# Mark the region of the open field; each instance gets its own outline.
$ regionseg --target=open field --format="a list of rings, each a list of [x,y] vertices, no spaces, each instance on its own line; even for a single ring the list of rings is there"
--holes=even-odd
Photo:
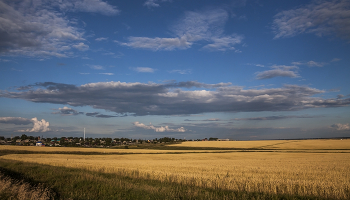
[[[89,172],[111,174],[128,180],[157,181],[158,185],[154,191],[161,191],[162,185],[169,185],[169,194],[172,187],[181,187],[185,187],[182,192],[192,198],[208,198],[211,193],[206,196],[196,196],[199,188],[203,190],[239,192],[227,199],[239,198],[236,194],[258,194],[259,199],[268,199],[273,197],[277,199],[289,197],[293,199],[297,198],[306,199],[314,198],[319,199],[350,199],[350,149],[349,140],[294,140],[292,141],[262,141],[242,142],[238,141],[226,142],[186,142],[180,145],[202,145],[206,144],[212,148],[219,144],[228,148],[240,146],[240,148],[249,148],[277,149],[273,152],[235,151],[228,152],[216,151],[183,150],[179,151],[172,150],[128,149],[118,149],[54,148],[0,146],[0,151],[5,149],[7,154],[0,157],[2,163],[11,162],[36,163],[42,166],[62,167],[69,169],[85,170]],[[79,155],[73,153],[79,151],[100,151],[115,152],[119,151],[126,153],[120,155],[108,153],[99,155]],[[14,154],[8,153],[11,149],[15,152],[22,149],[31,152],[38,151],[34,154]],[[211,196],[212,199],[224,199],[228,196]],[[54,150],[67,153],[65,154],[54,154]],[[314,150],[328,150],[322,153],[315,153]],[[51,154],[46,154],[45,151],[51,151]],[[340,149],[342,153],[335,152]],[[170,186],[172,184],[180,184],[175,186]],[[284,151],[286,149],[295,151]],[[175,151],[175,154],[168,154]],[[288,195],[282,197],[278,195]]]
[[[198,152],[203,152],[203,150],[179,150],[147,149],[124,149],[102,148],[92,148],[70,147],[47,147],[25,146],[20,146],[4,145],[0,145],[0,152],[1,150],[10,151],[20,151],[39,152],[43,152],[41,151],[53,153],[57,152],[68,153],[79,153],[77,152],[86,153],[91,153],[112,154],[140,154],[144,153],[148,154],[171,153],[177,153]],[[204,151],[207,152],[215,152],[215,150],[210,151],[206,150]]]
[[[184,142],[180,144],[174,144],[169,146],[184,147],[202,147],[223,148],[233,148],[256,149],[269,149],[284,150],[282,149],[291,150],[350,150],[350,139],[346,139],[342,140],[338,139],[321,139],[319,140],[276,140],[254,141],[198,141],[200,142],[194,141],[190,141]]]

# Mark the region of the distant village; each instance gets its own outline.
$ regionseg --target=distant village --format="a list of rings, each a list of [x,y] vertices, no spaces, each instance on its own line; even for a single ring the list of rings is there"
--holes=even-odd
[[[125,146],[143,144],[171,143],[176,143],[186,141],[229,141],[229,139],[208,138],[192,140],[180,139],[165,137],[161,138],[157,138],[150,140],[135,139],[123,138],[91,138],[75,137],[45,138],[38,136],[37,137],[31,136],[27,136],[26,134],[22,134],[22,136],[18,136],[7,138],[0,136],[0,145],[7,145],[30,146],[41,146],[39,147],[47,146],[51,146],[60,147],[58,146],[67,147],[77,147],[81,146],[88,147],[104,147],[121,146]]]

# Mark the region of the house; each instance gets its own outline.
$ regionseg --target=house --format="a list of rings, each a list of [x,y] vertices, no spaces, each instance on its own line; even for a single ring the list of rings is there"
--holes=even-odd
[[[43,147],[41,146],[46,146],[40,141],[38,141],[37,143],[36,141],[36,146]]]

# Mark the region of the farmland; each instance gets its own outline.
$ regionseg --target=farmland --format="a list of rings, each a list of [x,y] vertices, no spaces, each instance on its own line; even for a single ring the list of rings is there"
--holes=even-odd
[[[141,194],[142,198],[156,199],[168,198],[207,199],[282,199],[350,199],[350,140],[301,140],[277,141],[239,141],[187,142],[169,146],[170,150],[134,149],[112,149],[33,147],[0,146],[0,152],[2,152],[0,168],[20,173],[32,180],[45,184],[63,197],[77,199],[87,199],[87,194],[83,192],[85,187],[97,189],[100,198],[107,195],[104,199],[120,199],[141,198],[133,195]],[[51,171],[56,169],[64,178],[55,178],[60,181],[51,182],[50,176],[58,176]],[[64,188],[67,182],[73,184],[77,191],[73,193]],[[88,185],[83,185],[94,180],[104,179],[108,186],[93,182]],[[185,150],[173,150],[174,146],[189,147]],[[70,173],[78,178],[82,183],[75,183]],[[207,147],[211,150],[197,150],[197,146],[203,148]],[[121,191],[117,194],[112,193],[108,190]],[[126,191],[134,191],[131,195]],[[36,179],[38,172],[41,177]],[[86,154],[76,154],[81,151]],[[121,192],[127,196],[120,196]],[[227,147],[227,151],[221,150]],[[79,184],[82,186],[79,192]],[[96,195],[95,191],[91,196]],[[84,172],[89,173],[78,174]]]

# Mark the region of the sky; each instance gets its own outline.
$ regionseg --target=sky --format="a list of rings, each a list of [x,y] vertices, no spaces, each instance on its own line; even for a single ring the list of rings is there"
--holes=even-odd
[[[0,0],[0,136],[7,137],[25,135],[52,137],[82,137],[85,128],[87,137],[100,137],[146,139],[169,137],[181,139],[199,139],[212,137],[236,140],[290,139],[311,138],[350,137],[350,0],[299,0],[289,1],[273,0],[269,1],[255,0],[136,0],[130,1],[114,0]]]

